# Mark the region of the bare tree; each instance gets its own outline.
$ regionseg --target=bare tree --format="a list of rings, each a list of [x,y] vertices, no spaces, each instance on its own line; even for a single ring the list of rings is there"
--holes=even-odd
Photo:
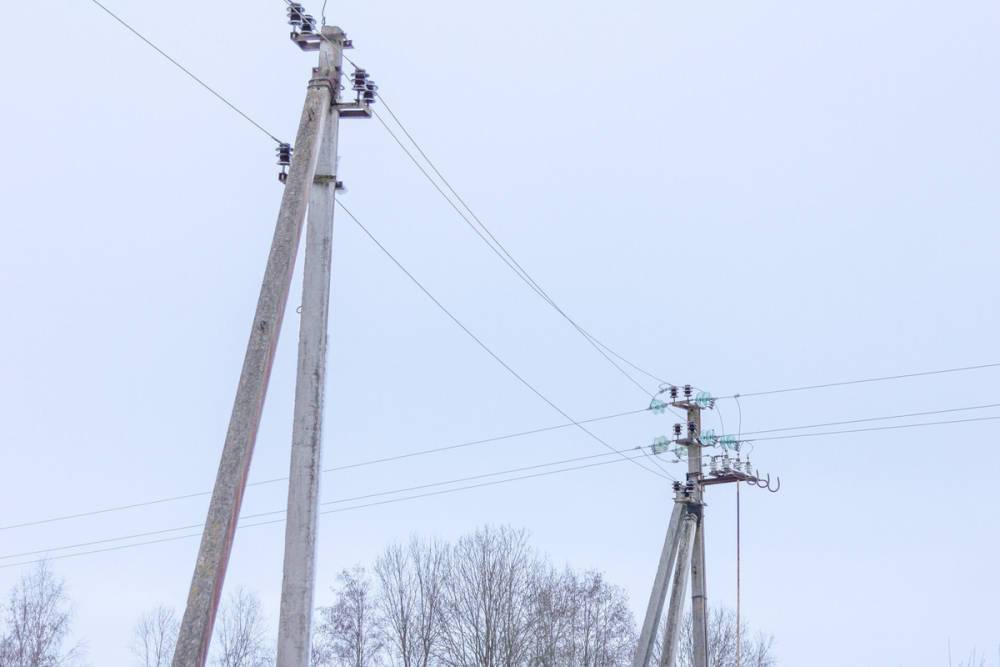
[[[42,562],[33,570],[24,576],[10,593],[5,610],[5,622],[0,638],[0,664],[4,667],[59,667],[73,664],[80,656],[81,650],[79,646],[66,647],[70,632],[71,614],[69,601],[65,591],[64,582],[53,575],[47,563]]]
[[[483,667],[512,667],[527,664],[531,647],[532,611],[532,575],[538,561],[529,547],[525,531],[504,527],[496,528],[486,527],[459,539],[450,551],[445,576],[444,619],[439,656],[443,664],[452,667],[475,665]]]
[[[357,667],[374,667],[379,664],[379,654],[384,646],[378,622],[375,597],[370,579],[362,567],[356,567],[352,570],[344,570],[338,577],[338,586],[334,589],[335,599],[333,606],[319,608],[320,622],[316,630],[315,645],[313,656],[314,666]]]
[[[389,545],[377,561],[374,568],[379,584],[377,603],[383,622],[386,639],[386,647],[394,659],[404,667],[413,667],[418,649],[416,642],[416,610],[418,594],[413,567],[406,550],[399,544]]]
[[[973,649],[969,657],[965,660],[959,662],[957,667],[987,667],[987,660],[985,655],[980,655],[977,649]]]
[[[428,667],[434,655],[441,630],[443,575],[447,552],[443,545],[433,540],[422,542],[413,537],[405,550],[401,545],[390,545],[375,564],[375,571],[379,582],[378,604],[385,636],[385,647],[394,663],[407,667]]]
[[[731,610],[723,608],[715,608],[709,613],[708,639],[709,663],[715,667],[773,667],[776,663],[773,653],[774,637],[760,633],[752,635],[746,623],[741,621],[741,653],[738,665],[736,658],[736,626],[735,613]],[[680,649],[678,655],[677,667],[691,667],[695,664],[693,652],[693,627],[692,616],[688,614],[681,625],[678,641]],[[654,653],[654,662],[658,663],[661,647],[659,638]],[[660,634],[662,639],[662,627]]]
[[[572,652],[575,658],[569,663],[583,667],[611,667],[627,664],[631,659],[636,639],[635,620],[629,607],[626,595],[621,588],[608,584],[600,573],[591,570],[578,578],[573,578],[575,596]]]
[[[569,569],[558,575],[550,569],[540,568],[535,578],[533,641],[531,664],[541,667],[615,667],[629,664],[634,650],[635,636],[635,622],[624,591],[608,584],[600,574],[592,571],[579,575]]]
[[[170,667],[179,629],[179,622],[173,610],[163,606],[159,606],[141,616],[135,627],[131,651],[141,667]]]
[[[215,662],[219,667],[267,667],[273,664],[272,652],[266,639],[267,625],[260,608],[260,602],[256,595],[242,588],[232,594],[222,609],[216,635],[217,654]]]

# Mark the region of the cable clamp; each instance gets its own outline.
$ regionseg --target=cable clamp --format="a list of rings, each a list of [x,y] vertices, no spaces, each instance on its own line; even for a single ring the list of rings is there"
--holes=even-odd
[[[308,84],[308,88],[327,88],[331,96],[331,100],[335,100],[338,95],[340,86],[339,77],[336,73],[331,73],[326,76],[322,76],[319,68],[313,68],[313,75]]]

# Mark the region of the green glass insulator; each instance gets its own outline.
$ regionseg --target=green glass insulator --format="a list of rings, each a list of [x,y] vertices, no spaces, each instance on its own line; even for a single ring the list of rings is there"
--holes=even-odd
[[[695,402],[699,407],[704,408],[709,408],[714,402],[714,400],[709,392],[699,392],[695,398]]]

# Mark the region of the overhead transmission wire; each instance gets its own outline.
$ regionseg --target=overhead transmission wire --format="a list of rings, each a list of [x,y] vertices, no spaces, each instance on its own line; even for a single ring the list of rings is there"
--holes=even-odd
[[[769,436],[758,438],[744,439],[743,442],[754,442],[824,436],[868,432],[904,429],[931,426],[946,425],[963,423],[980,422],[1000,420],[1000,415],[996,416],[938,421],[909,424],[884,426],[842,430],[775,436]]]
[[[522,384],[568,421],[591,438],[606,448],[624,457],[624,453],[613,446],[578,421],[573,418],[514,369],[467,327],[430,292],[372,233],[340,200],[336,200],[337,205],[351,218],[372,242],[451,320],[471,338],[480,347]],[[634,459],[630,459],[637,466],[655,475],[677,481],[675,477],[661,467],[662,474],[643,465]]]
[[[320,502],[320,506],[337,505],[380,497],[425,490],[431,488],[445,486],[535,470],[549,467],[605,458],[614,455],[610,451],[575,457],[542,463],[433,482]],[[196,523],[172,528],[141,532],[128,535],[24,552],[0,555],[0,560],[4,560],[59,551],[164,534],[203,527],[204,523]],[[287,509],[283,509],[244,515],[240,516],[241,521],[285,514]],[[639,451],[645,448],[635,447]],[[639,455],[628,458],[640,458]],[[521,479],[517,477],[510,479]]]
[[[618,371],[645,394],[654,395],[612,359],[609,353],[635,369],[663,384],[670,384],[657,376],[642,369],[613,350],[580,325],[559,306],[496,237],[437,167],[392,109],[381,94],[376,94],[388,113],[447,189],[468,213],[468,216],[442,188],[389,126],[378,112],[373,109],[373,114],[383,127],[431,184],[465,222],[494,253],[526,284],[568,322],[572,325],[574,329]]]
[[[430,448],[325,468],[320,472],[327,473],[353,469],[426,455],[499,442],[515,438],[568,428],[575,426],[573,422],[559,424],[448,445]],[[0,531],[8,530],[98,515],[170,502],[211,495],[209,490],[114,506],[95,510],[0,526]],[[648,412],[649,408],[621,412],[582,420],[578,423],[594,423]],[[288,476],[283,476],[248,482],[248,487],[265,485],[288,480]]]
[[[627,460],[634,461],[648,455],[644,448],[636,447],[641,451],[641,455],[631,456],[555,470],[546,471],[504,479],[390,499],[339,509],[321,511],[321,515],[417,499],[468,490],[510,482],[596,467]],[[453,484],[559,465],[608,457],[618,452],[608,452],[485,473],[464,477],[322,502],[325,506]],[[177,527],[45,549],[2,556],[0,560],[102,544],[202,527],[203,523]],[[783,437],[805,437],[905,428],[994,420],[1000,419],[1000,415],[990,417],[932,422],[831,432],[811,433],[762,439],[779,439]],[[192,535],[163,539],[53,557],[50,559],[56,559],[146,545],[196,536]],[[241,520],[257,518],[284,513],[285,509],[243,516]],[[33,563],[38,561],[28,561],[11,564],[0,565],[0,569]],[[240,526],[245,527],[281,522],[285,519],[276,520]]]
[[[991,403],[978,405],[943,409],[861,418],[804,425],[772,428],[753,431],[741,432],[737,435],[737,439],[742,439],[742,435],[753,435],[828,427],[855,424],[876,421],[882,421],[912,417],[927,416],[1000,407],[1000,403]]]
[[[722,399],[735,399],[769,395],[859,384],[903,379],[992,368],[1000,367],[1000,362],[990,363],[918,372],[894,375],[882,376],[820,384],[808,385],[777,389],[746,393],[738,393],[726,396],[716,397]]]
[[[327,473],[348,470],[487,444],[573,427],[574,422],[566,422],[507,434],[414,451],[329,467],[321,471]],[[105,514],[210,495],[212,491],[202,491],[107,507],[99,509],[0,526],[0,531],[9,530]],[[852,424],[920,416],[925,416],[1000,407],[1000,402],[979,405],[852,419],[786,427],[779,427],[746,432],[746,435],[754,435]],[[649,407],[579,420],[583,424],[610,420],[650,412]],[[248,487],[265,485],[288,480],[288,476],[282,476],[247,483]],[[742,439],[742,416],[737,440]]]
[[[640,458],[642,455],[623,459],[617,458],[607,461],[594,462],[555,470],[545,471],[447,489],[433,491],[397,498],[393,498],[341,508],[323,510],[318,514],[326,515],[374,507],[493,486],[511,482],[537,478],[598,467]],[[4,569],[37,563],[43,561],[56,560],[113,551],[198,537],[202,534],[198,532],[185,535],[168,537],[149,541],[114,546],[105,548],[26,561],[0,565],[0,569]],[[199,527],[204,524],[193,524],[188,526],[140,534],[133,537],[114,538],[90,543],[95,544],[134,538],[140,535],[152,535]],[[240,525],[236,529],[283,523],[286,519],[280,518],[272,520]],[[597,457],[606,457],[611,454],[601,454],[565,460],[566,462],[590,459]],[[70,547],[56,548],[31,553],[46,553]],[[524,468],[528,469],[558,464],[559,462]],[[389,495],[399,491],[388,491],[378,495]],[[457,483],[458,479],[450,482],[441,482],[438,484]],[[336,502],[348,502],[352,499],[344,499]],[[257,515],[249,515],[241,518],[250,518]]]
[[[94,4],[127,29],[202,87],[263,133],[278,144],[284,143],[223,95],[162,49],[114,12],[98,0],[89,0]]]
[[[475,489],[507,483],[607,465],[625,460],[635,460],[644,457],[644,453],[633,457],[618,458],[554,470],[546,471],[448,489],[439,490],[346,507],[321,511],[320,515],[343,512]],[[197,537],[202,533],[193,533],[186,535],[177,536],[45,558],[0,565],[0,569],[32,564],[46,560],[56,560],[137,547]],[[1000,419],[1000,416],[982,418],[933,422],[832,432],[779,437],[804,437],[899,428],[908,428]],[[72,546],[58,547],[21,554],[47,553],[87,545],[93,545],[196,528],[203,524],[185,526],[85,543]],[[525,470],[583,460],[607,457],[609,452],[561,461],[525,467]],[[506,473],[497,472],[424,485],[420,488],[457,483],[465,479],[473,479]],[[328,504],[348,502],[362,498],[399,493],[405,490],[394,490],[323,503]],[[237,528],[245,528],[280,523],[286,520],[282,518],[261,522],[241,525]],[[281,510],[257,515],[246,515],[245,519],[285,512]],[[2,558],[12,558],[18,556],[14,554]]]

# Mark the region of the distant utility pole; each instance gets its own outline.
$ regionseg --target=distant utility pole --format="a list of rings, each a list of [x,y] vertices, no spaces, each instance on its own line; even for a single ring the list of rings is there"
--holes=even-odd
[[[278,665],[282,667],[307,667],[310,644],[321,449],[323,397],[329,301],[334,193],[338,186],[336,175],[338,122],[340,117],[369,117],[374,87],[361,69],[354,74],[355,102],[340,103],[342,49],[351,45],[341,28],[331,27],[315,32],[315,21],[293,2],[288,9],[293,41],[305,51],[319,51],[319,66],[312,70],[294,148],[283,144],[278,150],[284,192],[211,501],[172,664],[176,667],[201,667],[205,666],[252,456],[307,209],[309,213],[293,432],[284,572],[280,618]]]
[[[669,386],[670,404],[655,398],[650,407],[659,412],[671,407],[685,410],[687,419],[686,429],[680,424],[674,424],[674,442],[678,456],[687,455],[688,469],[685,483],[674,483],[674,501],[666,535],[632,667],[650,667],[661,625],[663,608],[670,591],[666,623],[663,627],[659,667],[675,667],[679,650],[678,638],[688,578],[691,582],[693,667],[709,667],[708,654],[707,591],[705,571],[704,510],[704,492],[706,486],[724,483],[749,483],[776,492],[780,486],[780,478],[776,488],[770,489],[770,477],[765,484],[756,471],[751,472],[750,461],[740,459],[737,440],[731,436],[717,437],[711,432],[702,432],[701,418],[703,409],[714,407],[715,400],[703,392],[694,397],[691,385],[684,385],[682,399],[676,386]],[[703,449],[713,446],[737,449],[736,458],[731,458],[728,453],[711,457],[711,470],[707,477],[703,471]],[[667,450],[670,440],[664,436],[654,441],[653,452],[658,455]]]

